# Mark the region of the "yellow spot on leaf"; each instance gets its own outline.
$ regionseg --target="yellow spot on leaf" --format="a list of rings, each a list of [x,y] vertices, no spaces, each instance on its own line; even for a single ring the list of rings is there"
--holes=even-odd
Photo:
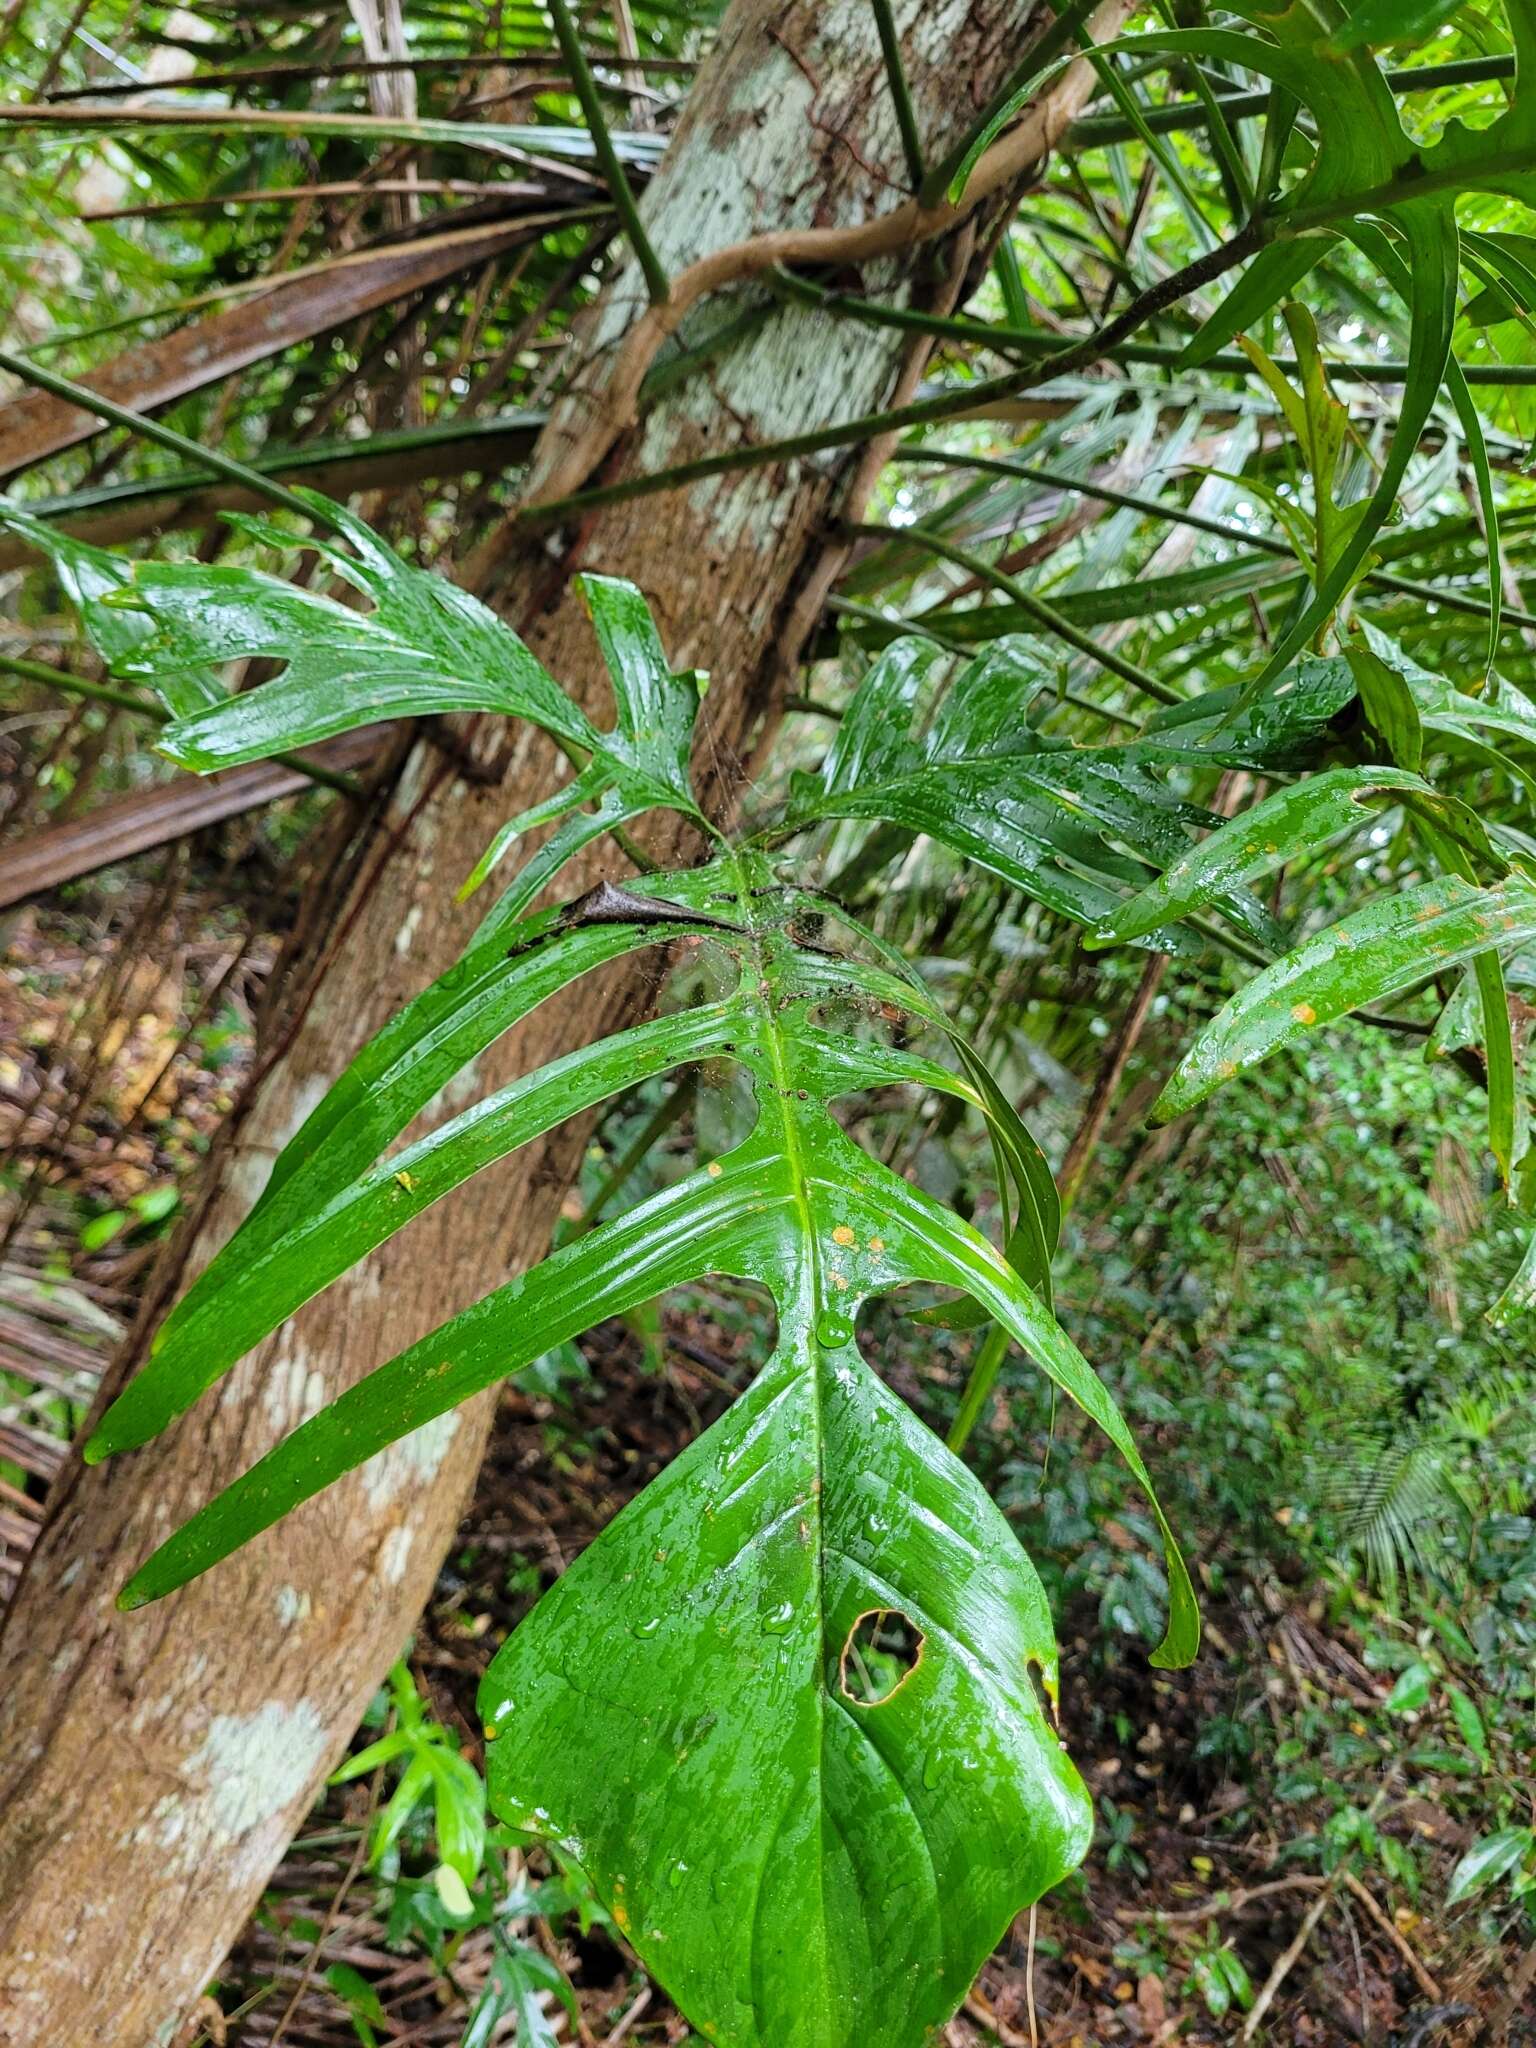
[[[721,1176],[723,1170],[719,1162],[711,1161],[706,1169],[711,1178],[717,1178]]]
[[[832,1235],[835,1242],[842,1246],[851,1246],[855,1241],[855,1233],[848,1225],[839,1225],[834,1228]]]
[[[1293,1006],[1291,1013],[1292,1017],[1297,1023],[1307,1026],[1316,1022],[1316,1013],[1313,1007],[1305,1003],[1299,1003]]]
[[[395,1173],[394,1178],[398,1185],[408,1192],[413,1192],[416,1184],[411,1174],[403,1169]]]
[[[869,1241],[869,1251],[877,1256],[883,1254],[885,1248],[883,1240],[878,1236],[872,1236]]]
[[[831,1275],[833,1286],[840,1291],[846,1291],[848,1286],[848,1281],[843,1275],[835,1273]]]

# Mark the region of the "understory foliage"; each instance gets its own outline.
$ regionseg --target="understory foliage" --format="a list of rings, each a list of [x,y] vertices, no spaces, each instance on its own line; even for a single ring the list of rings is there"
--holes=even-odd
[[[464,956],[357,1054],[285,1149],[248,1218],[161,1325],[147,1363],[97,1424],[88,1459],[132,1452],[188,1409],[269,1332],[424,1209],[567,1118],[705,1069],[748,1107],[693,1166],[411,1346],[297,1429],[144,1561],[122,1594],[130,1608],[169,1594],[379,1450],[593,1327],[714,1274],[765,1288],[777,1327],[752,1387],[583,1553],[500,1650],[481,1691],[491,1805],[502,1827],[549,1842],[695,2024],[729,2048],[913,2044],[951,2015],[1001,1931],[1087,1854],[1095,1812],[1056,1726],[1058,1655],[1046,1585],[961,1450],[979,1414],[1035,1399],[1005,1366],[1013,1346],[1113,1444],[1136,1490],[1108,1557],[1097,1461],[1063,1461],[1030,1496],[1058,1590],[1094,1589],[1109,1622],[1155,1636],[1154,1666],[1188,1664],[1201,1633],[1191,1576],[1122,1410],[1091,1363],[1166,1339],[1174,1390],[1113,1370],[1140,1420],[1178,1425],[1202,1452],[1181,1507],[1207,1540],[1212,1488],[1249,1536],[1280,1455],[1309,1472],[1309,1515],[1286,1529],[1316,1572],[1359,1558],[1367,1600],[1439,1575],[1488,1608],[1521,1531],[1528,1451],[1495,1462],[1529,1408],[1529,1377],[1496,1344],[1536,1303],[1536,1186],[1524,1044],[1536,974],[1536,701],[1513,549],[1530,523],[1511,411],[1494,420],[1460,363],[1493,334],[1522,369],[1536,312],[1536,9],[1462,10],[1493,97],[1410,116],[1389,53],[1424,62],[1447,8],[1258,1],[1202,15],[1149,14],[1095,62],[1114,111],[1085,117],[1082,149],[1108,148],[1123,238],[1091,233],[1110,293],[1140,285],[1119,362],[1169,371],[1166,381],[1083,380],[1105,321],[1075,350],[1062,325],[1094,311],[1064,259],[1007,237],[990,291],[1006,318],[935,323],[1011,367],[991,381],[950,365],[951,439],[902,441],[840,591],[841,633],[817,646],[834,737],[792,736],[738,833],[704,812],[689,766],[704,676],[673,671],[640,591],[598,575],[581,585],[612,684],[612,724],[594,723],[492,610],[319,491],[279,494],[310,529],[234,514],[224,559],[135,559],[69,535],[54,503],[8,501],[0,521],[47,563],[106,673],[156,702],[162,755],[198,773],[264,760],[390,720],[470,711],[533,724],[560,745],[569,777],[498,833],[463,886],[492,900]],[[1055,1301],[1063,1203],[1041,1143],[1019,1116],[1020,1076],[1101,1047],[1028,1044],[1012,979],[1081,950],[1145,977],[1170,958],[1180,1057],[1143,1108],[1155,1128],[1220,1098],[1262,1105],[1276,1054],[1319,1060],[1346,1018],[1362,1121],[1436,1119],[1442,1089],[1475,1090],[1499,1260],[1475,1369],[1415,1374],[1366,1339],[1354,1306],[1279,1287],[1258,1331],[1227,1302],[1219,1396],[1203,1384],[1202,1308],[1112,1249],[1090,1305]],[[493,1041],[578,976],[654,947],[674,966],[658,1016],[556,1059],[401,1146],[402,1135]],[[403,1763],[397,1819],[434,1793],[449,1918],[479,1911],[484,1815],[401,1681],[397,1729],[350,1767]],[[972,1118],[993,1162],[992,1189],[943,1200],[860,1127],[884,1095],[941,1129]],[[884,1331],[894,1349],[983,1333],[947,1446],[872,1366]],[[1010,544],[1042,487],[1105,503],[1045,597]],[[1361,428],[1329,368],[1344,305],[1402,358],[1347,368],[1352,382],[1392,369],[1392,403]],[[958,203],[1019,110],[1062,63],[1066,27],[1037,51],[941,184]],[[1443,1584],[1401,1669],[1403,1714],[1459,1688]],[[1118,122],[1182,226],[1179,270],[1136,274],[1137,196]],[[687,871],[634,874],[624,828],[658,808],[688,819],[708,851]],[[1018,456],[970,419],[1039,385],[1056,407]],[[576,853],[612,834],[614,880],[551,909],[537,904]],[[1134,89],[1149,76],[1188,81],[1201,116],[1170,145]],[[1530,1829],[1512,1819],[1463,1884],[1524,1888]],[[762,280],[847,318],[882,318],[839,274]],[[1349,1357],[1315,1398],[1273,1355],[1322,1333]],[[1307,1129],[1265,1138],[1266,1108],[1230,1114],[1232,1158],[1305,1152]],[[1193,480],[1170,497],[1142,497],[1092,466],[1110,452]],[[1168,1204],[1124,1229],[1226,1236]],[[1066,246],[1064,187],[1048,186],[1037,211],[1051,250]],[[559,1987],[513,1956],[507,2001]],[[274,672],[234,695],[226,671],[252,661]],[[531,130],[575,161],[591,135]],[[1348,1165],[1285,1167],[1328,1191]],[[657,138],[632,135],[617,156],[639,171]],[[1033,320],[1058,272],[1075,298]],[[1418,1091],[1388,1073],[1426,1052]],[[969,959],[956,923],[987,924]]]
[[[1040,1582],[976,1479],[886,1390],[854,1340],[863,1303],[918,1282],[965,1295],[1101,1426],[1143,1484],[1163,1539],[1169,1622],[1154,1663],[1186,1663],[1199,1641],[1193,1588],[1119,1410],[1048,1307],[1060,1208],[1040,1146],[902,956],[794,869],[794,835],[824,817],[863,817],[924,832],[1015,884],[1101,867],[1091,903],[1093,943],[1162,936],[1208,908],[1251,933],[1268,922],[1246,885],[1353,825],[1362,799],[1388,795],[1448,858],[1449,873],[1344,918],[1249,981],[1200,1033],[1153,1110],[1172,1116],[1297,1034],[1421,978],[1536,939],[1536,888],[1519,867],[1520,841],[1408,770],[1331,768],[1223,823],[1172,794],[1169,772],[1201,757],[1262,772],[1316,738],[1354,693],[1349,660],[1328,657],[1122,746],[1053,746],[1020,720],[1046,683],[1025,643],[1001,639],[961,668],[913,729],[935,650],[899,640],[868,671],[817,776],[793,784],[787,812],[742,841],[721,838],[693,800],[687,767],[699,679],[672,673],[639,593],[604,578],[582,580],[618,712],[610,732],[593,727],[495,616],[442,580],[413,570],[341,506],[313,500],[327,559],[373,603],[360,613],[253,569],[120,563],[13,514],[54,560],[101,652],[166,703],[165,751],[198,768],[251,759],[399,711],[476,708],[534,721],[585,757],[562,793],[499,837],[475,879],[534,822],[557,828],[489,912],[467,953],[359,1055],[284,1150],[256,1207],[159,1330],[149,1361],[96,1427],[87,1458],[128,1451],[159,1431],[314,1292],[468,1176],[566,1117],[689,1061],[730,1059],[747,1075],[757,1107],[750,1135],[701,1170],[564,1247],[374,1372],[297,1430],[157,1551],[124,1589],[130,1608],[171,1591],[366,1458],[594,1324],[712,1272],[766,1284],[777,1308],[778,1342],[752,1389],[583,1555],[501,1652],[481,1691],[498,1813],[574,1857],[684,2009],[726,2040],[896,2038],[951,2011],[1010,1915],[1058,1881],[1086,1851],[1091,1808],[1046,1715],[1057,1688],[1056,1646]],[[555,1060],[398,1150],[384,1150],[477,1053],[546,995],[605,961],[686,935],[721,956],[698,1001]],[[999,1171],[1005,1251],[849,1140],[831,1105],[895,1082],[961,1100],[985,1121]],[[590,837],[659,803],[686,813],[718,843],[703,865],[529,913],[529,900]],[[909,1667],[873,1699],[847,1682],[861,1621],[891,1613],[917,1638]],[[221,695],[217,666],[259,653],[284,663],[280,676],[244,698]],[[1161,836],[1163,873],[1150,881],[1110,840],[1145,849]],[[285,547],[284,529],[244,521],[253,538]],[[914,1049],[926,1029],[954,1066]],[[1384,642],[1372,657],[1409,688]]]

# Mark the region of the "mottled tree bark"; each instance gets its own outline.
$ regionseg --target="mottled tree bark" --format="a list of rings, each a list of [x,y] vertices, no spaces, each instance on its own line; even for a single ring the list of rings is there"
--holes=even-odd
[[[111,1604],[123,1577],[172,1527],[325,1400],[542,1252],[581,1143],[580,1131],[534,1146],[427,1215],[283,1327],[170,1433],[137,1454],[65,1475],[8,1620],[0,1726],[0,2039],[10,2048],[136,2048],[167,2041],[226,1951],[425,1600],[475,1474],[489,1424],[489,1397],[419,1432],[321,1496],[215,1572],[157,1606],[123,1617]],[[494,597],[587,708],[608,716],[590,629],[567,584],[573,563],[633,577],[650,595],[673,661],[710,669],[700,760],[720,804],[819,610],[836,558],[823,539],[828,515],[856,507],[875,467],[867,452],[745,472],[612,510],[557,554],[542,546],[505,561]],[[668,266],[771,225],[852,222],[896,203],[903,161],[867,0],[737,0],[645,206],[656,245]],[[339,912],[318,990],[240,1125],[207,1211],[179,1258],[194,1271],[243,1215],[280,1147],[356,1047],[460,951],[477,913],[453,907],[452,892],[502,818],[546,793],[556,772],[545,745],[523,734],[496,790],[468,783],[426,742],[412,752],[390,802],[379,853]],[[617,454],[612,475],[821,425],[883,405],[916,379],[922,356],[914,339],[787,308],[669,394]],[[897,0],[909,77],[922,128],[936,152],[955,140],[1020,55],[1032,9],[1018,0]],[[439,1116],[565,1047],[631,1021],[651,982],[632,967],[550,1001],[434,1108]],[[864,284],[907,302],[945,304],[970,248],[954,239],[871,267]],[[601,300],[582,344],[596,372],[639,304],[630,265]],[[568,881],[572,892],[621,867],[612,850],[595,852]],[[1058,84],[1065,120],[1089,84],[1080,68]],[[551,449],[590,399],[579,390],[549,431]],[[729,309],[701,305],[680,340],[696,339]],[[664,825],[650,842],[664,858],[692,851]]]

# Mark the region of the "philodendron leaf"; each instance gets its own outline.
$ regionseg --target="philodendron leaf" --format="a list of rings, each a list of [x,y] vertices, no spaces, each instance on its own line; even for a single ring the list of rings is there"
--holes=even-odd
[[[1491,949],[1517,945],[1536,935],[1536,885],[1521,874],[1514,874],[1486,889],[1450,874],[1376,901],[1333,925],[1249,981],[1201,1032],[1155,1103],[1149,1121],[1164,1124],[1196,1105],[1223,1083],[1309,1031]]]
[[[699,816],[688,776],[688,751],[699,696],[696,676],[672,674],[642,597],[631,585],[595,575],[579,579],[614,686],[617,717],[613,730],[599,731],[505,622],[459,586],[404,561],[346,507],[304,492],[350,544],[346,549],[316,533],[304,542],[372,604],[362,611],[247,566],[125,561],[74,542],[14,513],[7,520],[53,556],[95,645],[116,674],[149,684],[172,715],[158,744],[178,765],[204,772],[269,756],[389,719],[484,711],[527,720],[594,760],[579,795],[593,798],[611,785],[622,793],[625,817],[659,804]],[[251,657],[280,662],[280,675],[233,698],[208,683],[209,670]],[[241,531],[283,549],[295,546],[294,534],[258,518],[230,515]]]
[[[1024,722],[1025,707],[1049,681],[1026,641],[1009,636],[994,642],[953,681],[928,726],[911,734],[918,693],[938,654],[930,642],[898,640],[873,664],[856,693],[818,777],[796,777],[786,823],[797,827],[824,818],[885,820],[928,835],[1076,922],[1099,926],[1157,870],[1188,850],[1194,828],[1216,822],[1209,813],[1175,795],[1150,771],[1160,752],[1144,743],[1083,748],[1035,734]],[[1263,907],[1241,891],[1220,895],[1217,907],[1244,931],[1271,945],[1280,937]],[[1158,945],[1187,950],[1187,934],[1159,931]]]
[[[91,643],[110,671],[126,675],[134,653],[153,632],[152,623],[141,613],[125,610],[105,601],[132,586],[133,566],[131,560],[77,539],[0,498],[0,527],[16,532],[47,558],[61,587],[77,611]],[[224,693],[213,674],[194,666],[167,676],[159,695],[174,719],[224,701]]]
[[[391,1360],[297,1429],[159,1548],[122,1592],[129,1609],[181,1586],[330,1482],[418,1429],[451,1430],[457,1404],[592,1327],[713,1272],[760,1282],[778,1307],[778,1343],[755,1386],[602,1536],[502,1652],[484,1692],[496,1811],[577,1853],[614,1918],[703,2031],[736,2048],[912,2048],[943,2024],[1012,1915],[1065,1875],[1087,1850],[1093,1808],[1052,1726],[1058,1653],[1039,1578],[975,1478],[884,1388],[854,1338],[861,1303],[911,1284],[956,1291],[1011,1338],[1100,1425],[1146,1491],[1162,1541],[1170,1617],[1154,1663],[1187,1663],[1200,1631],[1191,1581],[1119,1409],[1051,1312],[1048,1280],[1060,1210],[1046,1161],[1007,1097],[900,955],[748,850],[633,888],[604,883],[555,913],[522,914],[575,848],[652,804],[699,816],[687,774],[699,679],[673,676],[641,598],[629,586],[588,578],[583,587],[614,684],[616,723],[599,732],[500,621],[450,585],[408,567],[362,524],[331,508],[347,544],[311,542],[372,604],[359,612],[243,568],[119,563],[48,540],[98,645],[120,672],[155,683],[173,716],[168,751],[197,768],[253,758],[392,715],[489,708],[542,725],[578,759],[572,781],[496,837],[472,884],[527,830],[554,828],[457,962],[360,1051],[284,1149],[247,1219],[161,1327],[147,1363],[99,1423],[88,1458],[132,1448],[165,1427],[306,1300],[466,1178],[567,1118],[681,1064],[734,1059],[753,1088],[758,1117],[745,1142],[627,1214],[592,1229]],[[1147,772],[1181,747],[1088,758],[1019,728],[1023,697],[1041,678],[1008,646],[971,665],[919,741],[907,729],[924,661],[898,647],[854,704],[812,816],[867,815],[930,829],[1004,873],[1050,867],[1078,917],[1110,905],[1211,821]],[[707,938],[735,970],[691,1006],[556,1058],[396,1152],[402,1132],[493,1041],[548,996],[628,951],[682,937]],[[890,1084],[953,1096],[983,1116],[999,1170],[1003,1250],[856,1146],[832,1111],[836,1100]],[[477,1782],[464,1760],[412,1722],[384,1833],[433,1797],[444,1871],[463,1895],[484,1850]],[[219,697],[211,671],[252,655],[283,663],[279,678],[235,699]],[[967,839],[963,804],[979,770],[1003,794],[994,825]],[[838,954],[810,935],[839,918],[864,955]],[[871,772],[899,793],[860,809]],[[935,1031],[953,1066],[906,1043]],[[243,519],[256,538],[292,545],[280,529]]]
[[[954,1288],[975,1300],[1103,1428],[1151,1497],[1148,1475],[1113,1400],[1041,1299],[981,1233],[858,1149],[831,1112],[835,1099],[896,1078],[948,1089],[987,1113],[1007,1163],[1020,1143],[990,1088],[896,1045],[832,1027],[838,1009],[941,1023],[933,1000],[892,969],[836,956],[795,936],[807,899],[778,889],[762,856],[732,855],[701,873],[648,885],[712,905],[708,937],[737,963],[730,995],[570,1056],[334,1191],[323,1222],[311,1228],[293,1167],[254,1256],[227,1269],[177,1338],[186,1366],[244,1344],[403,1217],[559,1111],[672,1059],[732,1056],[751,1078],[759,1114],[745,1142],[625,1215],[579,1238],[378,1370],[296,1431],[158,1550],[124,1591],[126,1606],[158,1597],[211,1565],[332,1479],[588,1326],[710,1272],[763,1283],[778,1307],[778,1343],[755,1386],[596,1541],[505,1647],[484,1684],[494,1810],[567,1846],[642,1956],[698,2026],[729,2048],[912,2048],[949,2015],[1012,1914],[1061,1878],[1087,1849],[1092,1810],[1035,1689],[1054,1699],[1058,1656],[1036,1574],[974,1477],[884,1388],[854,1339],[860,1304],[913,1282]],[[1199,1622],[1187,1569],[1153,1499],[1164,1543],[1170,1623],[1153,1661],[1177,1665],[1195,1654]],[[882,1689],[860,1684],[860,1629],[886,1630],[899,1645],[874,1658]]]

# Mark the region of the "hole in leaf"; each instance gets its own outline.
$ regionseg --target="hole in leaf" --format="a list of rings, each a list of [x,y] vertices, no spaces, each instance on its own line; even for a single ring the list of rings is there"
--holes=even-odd
[[[1057,1686],[1047,1674],[1044,1663],[1037,1657],[1031,1655],[1026,1662],[1026,1671],[1043,1720],[1051,1727],[1059,1730],[1060,1718]]]
[[[857,1705],[874,1707],[887,1702],[916,1668],[923,1651],[925,1636],[900,1610],[880,1609],[861,1613],[850,1631],[841,1657],[840,1682],[843,1695]]]

